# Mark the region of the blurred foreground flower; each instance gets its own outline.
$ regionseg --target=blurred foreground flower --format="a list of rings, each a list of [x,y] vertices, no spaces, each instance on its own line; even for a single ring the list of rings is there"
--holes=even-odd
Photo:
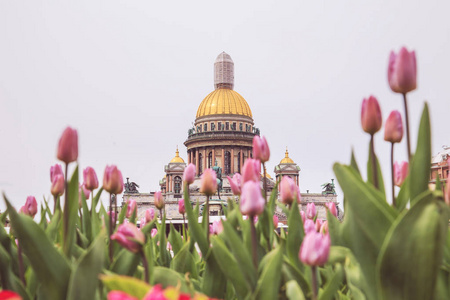
[[[267,162],[269,160],[270,156],[270,150],[267,142],[264,136],[262,138],[257,135],[255,135],[253,139],[253,154],[254,158],[259,160],[263,163]]]
[[[110,165],[112,166],[106,166],[104,173],[103,182],[103,188],[108,192],[112,194],[121,194],[123,190],[124,184],[122,175],[120,171],[115,165]]]
[[[260,214],[263,212],[265,203],[263,196],[262,198],[261,190],[259,182],[249,181],[243,184],[242,191],[240,202],[240,207],[242,215],[247,215],[252,217]]]
[[[67,127],[64,131],[59,141],[57,152],[57,158],[67,164],[71,162],[76,161],[78,157],[78,135],[76,130],[71,128],[72,127]]]
[[[408,174],[408,169],[409,165],[408,162],[404,161],[400,162],[395,162],[394,165],[394,181],[396,186],[401,187],[404,181]]]
[[[372,135],[379,131],[382,125],[382,119],[381,110],[377,100],[374,96],[371,96],[367,99],[363,99],[361,111],[361,124],[364,131]]]
[[[32,217],[33,219],[37,212],[37,202],[34,196],[28,196],[26,200],[26,203],[20,208],[20,212],[24,214]]]
[[[183,181],[187,183],[187,184],[191,184],[194,182],[196,173],[196,167],[194,164],[190,163],[185,169],[183,175]]]
[[[12,291],[8,290],[4,290],[0,291],[0,300],[22,300],[22,297],[18,294]]]
[[[145,242],[145,236],[134,224],[130,223],[125,223],[120,225],[116,233],[114,233],[111,237],[112,240],[115,240],[121,245],[128,250],[134,253],[141,252],[142,246]]]
[[[227,178],[229,182],[230,186],[230,187],[232,191],[233,195],[238,196],[241,194],[241,182],[242,178],[240,174],[239,173],[235,173],[231,179],[228,175]]]
[[[64,177],[62,174],[58,174],[54,176],[53,176],[51,188],[51,194],[55,197],[57,197],[63,195],[65,190],[65,182]]]
[[[404,94],[416,89],[417,85],[417,69],[415,51],[410,52],[404,47],[402,47],[397,55],[394,51],[391,51],[389,60],[388,73],[388,79],[390,87],[394,92]]]
[[[308,203],[307,206],[306,213],[306,217],[309,219],[314,219],[315,215],[316,217],[317,211],[314,203]]]
[[[385,125],[385,131],[384,140],[393,143],[400,143],[403,137],[403,129],[402,118],[400,112],[396,110],[395,110],[390,113],[390,114],[387,119]]]
[[[324,235],[314,231],[310,231],[312,232],[307,233],[301,245],[299,256],[300,260],[305,264],[312,266],[319,266],[323,265],[327,262],[331,243],[329,235]]]
[[[241,185],[249,181],[253,181],[258,182],[260,181],[261,166],[261,162],[259,160],[250,158],[246,159],[243,168],[242,172]]]
[[[299,204],[301,200],[301,196],[300,191],[298,187],[295,183],[293,179],[288,176],[283,176],[283,177],[280,184],[280,198],[281,202],[290,206],[294,201],[295,199]]]
[[[203,193],[208,196],[211,196],[215,194],[217,190],[217,177],[215,171],[211,169],[206,169],[202,175],[201,177],[200,192]]]
[[[92,167],[88,167],[83,170],[83,175],[84,183],[87,189],[92,190],[94,190],[98,188],[99,184],[97,176],[95,171]]]

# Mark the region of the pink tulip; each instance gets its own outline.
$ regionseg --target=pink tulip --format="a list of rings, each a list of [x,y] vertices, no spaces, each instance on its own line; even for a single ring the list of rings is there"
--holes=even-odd
[[[309,219],[314,219],[315,215],[316,217],[317,211],[314,203],[308,203],[307,206],[306,213],[306,217]]]
[[[320,233],[314,231],[314,232],[307,233],[303,241],[300,249],[299,256],[300,260],[305,264],[312,266],[318,266],[323,265],[327,262],[329,254],[331,243],[329,235],[323,235]]]
[[[145,238],[144,234],[140,231],[138,229],[134,224],[130,223],[122,223],[119,227],[116,233],[114,233],[111,237],[112,240],[116,240],[119,244],[128,250],[134,253],[141,252],[142,246],[145,242]]]
[[[334,202],[329,202],[327,203],[326,204],[327,208],[329,209],[330,213],[336,217],[337,217],[337,208]]]
[[[78,138],[77,131],[68,126],[64,131],[59,141],[57,152],[57,158],[62,161],[66,163],[66,164],[77,160],[78,156]]]
[[[399,187],[402,185],[408,174],[408,169],[409,167],[408,162],[404,161],[400,162],[395,162],[394,165],[394,184]]]
[[[139,230],[143,228],[143,226],[144,228],[146,224],[146,220],[145,217],[142,217],[140,221],[140,223]]]
[[[258,182],[260,181],[261,166],[261,162],[259,160],[250,158],[245,161],[243,168],[242,174],[241,183],[245,183],[249,181],[253,181]]]
[[[150,291],[146,294],[143,300],[169,300],[168,296],[167,298],[160,284],[156,284],[158,285],[153,286]],[[177,299],[179,298],[171,297],[171,299]]]
[[[240,200],[240,209],[242,214],[245,215],[253,216],[261,214],[264,210],[265,200],[262,196],[261,192],[260,183],[253,181],[248,181],[244,183],[242,188],[242,192]]]
[[[21,212],[26,215],[31,216],[32,218],[36,215],[37,211],[37,202],[34,196],[28,196],[24,205],[24,206],[21,207],[20,212]]]
[[[415,51],[410,52],[403,46],[398,54],[397,54],[392,51],[391,52],[389,60],[388,75],[388,79],[391,90],[397,93],[405,94],[411,91],[416,89],[417,85],[417,71]]]
[[[151,231],[151,237],[153,238],[157,235],[158,231],[156,228],[153,228]]]
[[[363,130],[368,133],[372,135],[379,131],[382,125],[382,117],[380,108],[377,100],[374,96],[370,96],[368,99],[364,99],[362,104],[361,115],[361,122]]]
[[[201,177],[200,192],[205,194],[208,196],[214,195],[216,193],[217,189],[217,177],[215,171],[211,169],[206,169],[202,175]]]
[[[191,163],[185,168],[183,176],[183,181],[187,183],[187,184],[191,184],[194,182],[196,173],[196,166],[193,164]]]
[[[65,182],[64,177],[62,174],[58,174],[53,176],[51,188],[51,194],[55,197],[62,196],[60,195],[64,194],[65,188]]]
[[[114,291],[110,291],[107,296],[107,300],[138,300],[140,299],[131,296],[122,291],[118,291],[112,290]],[[162,298],[160,299],[164,299],[166,298]]]
[[[323,220],[319,219],[316,219],[315,226],[316,233],[317,232],[319,232],[321,227],[323,224],[324,223]]]
[[[90,189],[89,191],[83,183],[79,188],[80,196],[81,198],[81,193],[82,191],[86,199],[89,199],[90,195]]]
[[[53,182],[54,177],[57,175],[62,175],[64,179],[64,176],[62,168],[60,164],[56,164],[53,166],[51,166],[50,171],[50,181]]]
[[[400,112],[396,110],[395,110],[390,113],[390,114],[385,124],[385,131],[384,140],[393,143],[400,143],[402,139],[403,135],[403,129],[402,118]]]
[[[300,211],[301,216],[302,218],[302,222],[305,223],[306,215],[305,217],[305,212],[304,211]]]
[[[313,232],[316,231],[315,225],[314,221],[310,219],[306,219],[304,223],[304,231],[307,235],[309,232]]]
[[[298,204],[299,203],[301,202],[301,196],[300,191],[298,187],[295,183],[293,179],[288,176],[283,176],[283,177],[280,184],[280,198],[281,202],[285,204],[290,205],[296,200]]]
[[[273,215],[273,224],[275,229],[278,228],[279,219],[277,215]]]
[[[112,166],[106,166],[103,179],[103,188],[108,192],[112,194],[120,194],[123,192],[124,184],[122,174],[115,165],[110,165]]]
[[[129,201],[128,199],[127,206],[126,217],[130,219],[134,212],[136,212],[137,204],[135,200],[130,199]]]
[[[448,176],[447,175],[447,180],[445,189],[445,193],[444,195],[445,201],[448,206],[450,206],[450,172]]]
[[[216,235],[220,234],[223,230],[223,225],[221,220],[217,220],[212,223],[212,234]]]
[[[233,195],[238,196],[241,194],[241,176],[239,173],[235,173],[233,176],[233,178],[231,178],[228,176],[227,176]]]
[[[95,170],[91,167],[88,167],[84,169],[83,173],[84,183],[87,189],[92,190],[94,190],[98,188],[99,184]]]
[[[184,199],[180,199],[178,202],[178,210],[180,214],[184,215],[185,213],[185,206]]]
[[[158,191],[154,193],[154,204],[157,209],[162,210],[164,208],[165,204],[161,191]]]
[[[0,299],[3,300],[22,300],[22,297],[18,294],[12,291],[8,290],[3,290],[1,291],[0,292]]]
[[[259,136],[255,135],[253,139],[253,153],[254,157],[264,163],[268,161],[270,157],[270,150],[267,142],[265,138],[265,137],[260,138]]]
[[[319,232],[324,235],[327,235],[329,231],[328,228],[328,221],[324,221],[321,227]]]
[[[146,223],[148,223],[152,221],[155,217],[155,212],[153,208],[150,208],[145,211],[145,219]]]

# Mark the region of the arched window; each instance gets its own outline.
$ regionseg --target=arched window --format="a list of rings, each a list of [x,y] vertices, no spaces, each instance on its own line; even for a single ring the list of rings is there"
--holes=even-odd
[[[202,174],[203,168],[203,158],[201,153],[199,153],[198,158],[199,174],[200,175]]]
[[[208,157],[208,168],[211,168],[213,166],[212,157],[212,152],[213,151],[209,152]]]
[[[181,177],[177,176],[174,179],[174,191],[176,194],[180,194],[181,192],[181,184],[182,180]]]
[[[224,171],[225,175],[227,175],[231,174],[231,155],[229,151],[226,151],[225,154],[224,162],[224,166],[225,170]]]
[[[241,154],[239,151],[237,159],[237,172],[240,173],[241,173]]]

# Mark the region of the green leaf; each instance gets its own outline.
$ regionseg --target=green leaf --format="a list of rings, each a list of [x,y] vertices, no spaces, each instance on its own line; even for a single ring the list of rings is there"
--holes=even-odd
[[[181,237],[179,232],[175,230],[175,229],[172,223],[170,225],[170,229],[168,238],[170,243],[171,243],[174,254],[175,255],[178,253],[183,246],[183,241]]]
[[[55,241],[57,237],[58,231],[61,225],[61,220],[62,222],[61,215],[61,210],[57,210],[53,216],[45,231],[47,235],[51,241]]]
[[[351,156],[351,160],[350,165],[354,170],[355,172],[356,170],[356,174],[361,178],[362,181],[362,178],[359,167],[354,154],[354,149],[352,149]]]
[[[226,282],[227,284],[226,278],[224,274],[220,268],[217,261],[214,256],[208,254],[206,258],[206,265],[205,270],[203,276],[202,290],[206,295],[210,297],[219,298],[223,296],[225,292],[226,288]]]
[[[39,283],[40,282],[43,295],[48,299],[65,299],[71,270],[69,265],[65,258],[59,253],[45,233],[30,217],[19,215],[12,206],[5,196],[4,196],[10,217],[12,227],[17,236],[25,254],[28,258],[33,269],[36,272]]]
[[[330,300],[335,298],[333,297],[337,292],[341,286],[344,276],[344,271],[341,265],[337,264],[334,271],[335,271],[331,278],[326,284],[320,292],[319,295],[319,300]]]
[[[159,238],[160,246],[159,244],[161,263],[162,261],[162,266],[169,267],[170,265],[170,261],[171,257],[170,254],[167,249],[166,232],[166,216],[164,212],[163,218],[162,218],[159,230]]]
[[[442,262],[444,246],[447,235],[449,215],[448,209],[442,201],[436,201],[430,192],[424,192],[409,211],[405,212],[394,224],[389,232],[381,249],[377,265],[378,284],[380,295],[383,299],[434,299],[434,295],[439,268]]]
[[[299,286],[295,280],[291,280],[286,283],[286,295],[289,300],[306,300],[306,299],[302,290]]]
[[[83,218],[82,219],[82,225],[83,233],[86,237],[90,244],[92,242],[94,237],[92,235],[92,226],[91,217],[88,206],[87,207],[86,199],[84,193],[81,193],[82,203],[82,209],[83,215],[79,217]]]
[[[183,292],[189,293],[191,292],[187,283],[185,279],[180,274],[173,270],[163,267],[155,267],[153,273],[151,280],[151,285],[157,284],[161,284],[163,288],[170,286],[175,287],[180,286],[180,291]]]
[[[291,261],[286,258],[288,257],[284,257],[284,262],[282,267],[282,271],[283,275],[287,278],[287,282],[289,280],[294,280],[298,283],[302,290],[307,296],[310,291],[311,291],[310,284],[305,276],[305,274],[300,271],[300,269],[293,265]]]
[[[270,252],[266,255],[261,263],[260,268],[261,274],[258,281],[256,292],[256,298],[261,300],[270,299],[277,299],[281,280],[281,268],[283,260],[283,255],[284,247],[285,246],[281,245]]]
[[[198,273],[196,265],[193,256],[189,251],[189,244],[185,243],[182,247],[173,258],[171,262],[171,269],[173,269],[183,274],[189,273],[192,278],[198,279]]]
[[[299,206],[294,204],[291,209],[289,215],[288,219],[288,223],[289,233],[287,237],[287,253],[289,258],[293,263],[295,265],[300,266],[299,255],[300,246],[303,240],[304,236],[303,224],[301,216],[299,210]]]
[[[89,248],[80,258],[76,264],[74,270],[70,279],[68,295],[67,299],[94,299],[98,283],[98,274],[102,271],[105,249],[105,243],[106,233],[104,229],[101,234],[97,237]]]
[[[139,299],[143,299],[150,290],[151,286],[145,282],[136,278],[127,276],[111,275],[101,275],[100,278],[103,283],[109,291],[114,290],[122,291],[133,297],[135,297]]]
[[[396,208],[399,212],[403,211],[406,207],[410,198],[410,176],[407,176],[404,181],[403,183],[396,199]]]
[[[227,278],[227,279],[231,281],[238,297],[238,299],[244,299],[248,295],[251,290],[251,286],[247,283],[241,271],[238,263],[231,253],[227,248],[221,239],[217,237],[213,237],[212,242],[213,246],[212,251],[221,269]]]
[[[75,240],[75,234],[79,197],[78,171],[78,164],[68,184],[67,197],[67,201],[64,207],[64,215],[63,219],[64,227],[64,232],[63,236],[64,240],[63,247],[63,251],[68,258],[70,257],[71,253]]]
[[[430,176],[431,159],[431,135],[428,105],[425,103],[420,123],[416,152],[412,161],[409,172],[410,176],[410,188],[411,206],[418,199],[417,196],[428,189],[428,185]]]
[[[382,193],[384,198],[385,198],[385,190],[382,172],[381,169],[376,153],[375,155],[376,169],[377,173],[378,183],[378,190]],[[367,181],[373,185],[374,185],[374,176],[372,160],[372,156],[370,153],[370,144],[369,147],[369,158],[367,164]]]
[[[111,271],[118,274],[122,275],[126,275],[130,276],[133,275],[140,261],[140,256],[125,249],[122,249],[117,255],[114,260],[111,267]]]
[[[190,235],[193,241],[197,242],[198,245],[201,251],[203,256],[206,257],[207,253],[208,253],[209,247],[204,230],[202,230],[202,226],[198,223],[198,214],[194,214],[191,204],[189,200],[189,191],[188,187],[185,187],[184,192],[184,197],[186,213],[188,218],[189,229]]]

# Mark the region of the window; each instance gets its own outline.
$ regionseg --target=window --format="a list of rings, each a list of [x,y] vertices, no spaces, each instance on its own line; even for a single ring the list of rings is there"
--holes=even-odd
[[[212,157],[212,152],[213,151],[209,152],[208,157],[208,168],[211,168],[213,166]]]
[[[239,126],[240,131],[243,131],[243,125],[241,122]]]
[[[226,128],[224,129],[229,130],[229,122],[226,122]]]
[[[229,151],[226,151],[225,154],[224,166],[225,170],[224,171],[225,175],[227,175],[231,174],[231,155]]]
[[[222,123],[220,122],[218,122],[218,130],[223,130],[222,127]]]
[[[207,123],[205,123],[204,126],[204,130],[206,133],[207,129]]]
[[[211,131],[214,131],[215,129],[215,124],[213,123],[210,124]]]
[[[240,173],[241,173],[241,154],[239,151],[237,159],[237,172]]]
[[[200,175],[202,174],[203,164],[203,159],[201,158],[203,158],[201,153],[199,153],[198,158],[199,174]]]
[[[177,176],[174,179],[174,191],[176,194],[180,194],[181,192],[181,181],[182,183],[181,177]]]
[[[234,122],[232,126],[232,130],[236,130],[236,122]]]

